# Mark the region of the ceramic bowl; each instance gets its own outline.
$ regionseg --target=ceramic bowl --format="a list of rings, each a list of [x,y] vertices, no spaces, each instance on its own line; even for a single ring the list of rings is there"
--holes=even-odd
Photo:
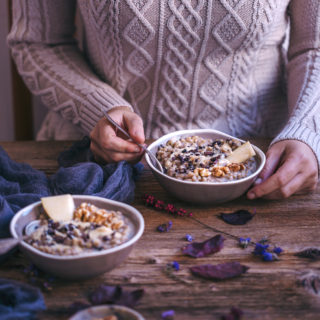
[[[134,229],[133,236],[126,242],[120,245],[108,249],[75,255],[64,256],[48,254],[37,249],[22,240],[19,244],[20,248],[38,268],[52,275],[68,279],[83,279],[92,277],[104,273],[113,269],[126,259],[135,244],[143,234],[144,228],[144,219],[140,212],[131,206],[126,204],[98,197],[85,195],[74,195],[73,197],[76,207],[83,202],[87,202],[104,209],[109,210],[119,210],[133,223]],[[39,218],[40,210],[42,206],[40,201],[28,206],[20,210],[13,218],[10,225],[10,231],[13,237],[18,239],[24,236],[25,228],[31,222]]]
[[[171,194],[181,200],[196,204],[201,204],[206,205],[226,202],[234,199],[245,193],[257,177],[263,168],[265,163],[265,155],[259,148],[253,145],[253,147],[256,153],[257,169],[254,173],[242,179],[225,182],[195,182],[179,180],[159,171],[153,164],[148,154],[145,154],[146,161],[161,186]],[[170,133],[158,139],[149,145],[148,149],[155,155],[160,145],[166,144],[167,141],[173,138],[181,138],[196,135],[204,138],[217,139],[221,138],[222,139],[232,138],[244,142],[244,141],[219,131],[211,129],[197,129],[193,130],[183,130]]]
[[[102,305],[98,306],[95,306],[78,312],[68,320],[90,320],[103,319],[108,316],[115,315],[118,320],[145,320],[139,313],[132,309],[124,306],[114,305]]]

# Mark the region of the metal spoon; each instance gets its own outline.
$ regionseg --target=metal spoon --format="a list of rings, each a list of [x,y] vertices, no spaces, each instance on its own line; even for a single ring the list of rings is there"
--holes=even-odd
[[[130,139],[147,153],[152,161],[159,170],[162,174],[163,172],[163,168],[161,164],[154,154],[148,150],[145,146],[135,141],[125,130],[121,128],[121,126],[117,123],[108,115],[102,107],[101,110],[103,114],[111,124],[112,124],[119,130],[127,137]]]
[[[25,235],[17,239],[15,238],[9,238],[1,239],[0,242],[0,256],[1,256],[7,253],[13,249],[22,241],[27,237],[33,233],[39,226],[40,222],[40,220],[35,220],[31,222],[25,227],[25,232],[24,230]]]

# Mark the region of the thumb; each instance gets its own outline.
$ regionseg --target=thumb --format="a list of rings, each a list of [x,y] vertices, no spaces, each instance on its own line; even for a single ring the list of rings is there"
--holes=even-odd
[[[124,113],[123,117],[124,121],[124,123],[128,131],[130,136],[137,142],[141,144],[143,144],[145,140],[144,130],[143,126],[143,122],[141,118],[135,113],[130,111]]]
[[[260,180],[260,182],[262,182],[269,178],[276,170],[279,165],[283,152],[283,148],[280,146],[273,145],[268,151],[266,155],[266,161],[265,165],[263,169],[259,175],[257,180],[261,179]]]

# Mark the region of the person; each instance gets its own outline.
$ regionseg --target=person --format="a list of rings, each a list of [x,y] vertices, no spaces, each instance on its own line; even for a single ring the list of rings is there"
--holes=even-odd
[[[146,138],[155,138],[172,131],[189,128],[214,128],[238,137],[272,137],[265,166],[257,182],[248,192],[248,198],[285,198],[297,193],[315,190],[318,180],[320,149],[320,2],[316,0],[252,0],[168,0],[164,1],[142,0],[90,0],[13,0],[13,25],[7,40],[20,73],[32,92],[40,97],[50,110],[38,135],[39,139],[79,137],[90,132],[92,150],[98,159],[110,162],[139,160],[143,151],[119,134],[102,116],[101,107],[105,110],[140,143],[144,143]],[[82,42],[75,42],[75,11],[80,10],[83,27]]]

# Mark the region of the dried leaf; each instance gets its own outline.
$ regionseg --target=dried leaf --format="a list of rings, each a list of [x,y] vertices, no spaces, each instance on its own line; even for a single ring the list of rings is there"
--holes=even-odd
[[[195,258],[203,257],[220,251],[223,247],[224,238],[220,235],[217,235],[203,242],[194,242],[189,244],[182,248],[182,252],[187,255],[191,256]]]
[[[221,320],[240,320],[242,318],[243,312],[241,309],[233,307],[230,311],[229,314],[225,315],[224,314],[221,318]]]
[[[239,276],[244,273],[250,268],[237,262],[228,262],[226,263],[215,265],[209,265],[211,264],[195,266],[190,268],[192,274],[208,279],[213,280],[223,280],[233,278]]]
[[[250,213],[249,211],[245,210],[238,210],[232,213],[220,213],[220,215],[219,217],[225,222],[229,224],[236,225],[244,225],[254,217],[255,213]]]
[[[134,307],[139,301],[142,297],[144,293],[144,289],[140,289],[129,292],[124,290],[121,286],[113,286],[101,285],[90,294],[89,299],[93,305],[110,304],[115,304],[122,305],[130,307]]]
[[[308,248],[304,250],[295,254],[295,255],[299,257],[306,258],[314,260],[319,260],[320,258],[320,250],[316,248]]]

